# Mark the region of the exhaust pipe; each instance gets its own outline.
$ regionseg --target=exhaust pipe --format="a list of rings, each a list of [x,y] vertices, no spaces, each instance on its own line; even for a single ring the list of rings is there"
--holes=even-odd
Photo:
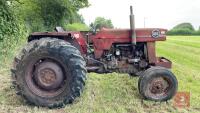
[[[133,12],[133,8],[134,7],[130,6],[130,23],[131,37],[131,43],[134,45],[136,45],[136,37],[135,24],[135,18]]]

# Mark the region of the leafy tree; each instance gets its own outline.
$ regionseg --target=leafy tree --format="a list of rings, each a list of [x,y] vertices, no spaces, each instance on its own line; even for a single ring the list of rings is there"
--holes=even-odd
[[[20,28],[23,27],[23,26],[19,24],[21,22],[19,21],[18,21],[16,17],[17,17],[12,9],[10,2],[7,1],[9,0],[0,0],[0,42],[2,42],[2,44],[0,44],[0,46],[6,45],[13,44],[12,40],[18,40],[19,36],[21,33],[22,32]]]
[[[98,30],[104,27],[105,28],[113,28],[114,27],[111,20],[110,19],[106,19],[102,17],[97,17],[93,23],[92,22],[90,26],[93,28],[94,28],[94,27]]]
[[[18,28],[15,26],[17,26],[16,21],[13,15],[13,13],[9,7],[7,1],[5,0],[1,0],[0,3],[0,11],[1,9],[0,16],[0,40],[3,40],[5,35],[6,36],[7,36],[11,34],[14,34],[17,29],[12,28],[14,27]]]
[[[9,56],[11,57],[15,51],[12,51],[16,48],[15,47],[25,42],[26,38],[27,32],[42,31],[51,31],[57,26],[64,26],[67,24],[76,22],[83,23],[84,23],[84,20],[82,16],[77,13],[79,9],[89,6],[88,0],[0,0],[0,67]]]
[[[177,25],[172,29],[188,29],[192,31],[194,31],[195,30],[191,23],[182,23]]]
[[[2,60],[6,58],[5,56],[6,56],[11,52],[10,50],[16,46],[18,44],[19,40],[22,40],[24,35],[25,35],[25,32],[22,30],[24,27],[21,23],[17,18],[19,17],[14,13],[13,8],[10,2],[11,1],[5,0],[0,0],[0,63],[4,63],[3,62]]]
[[[79,9],[89,6],[88,0],[18,0],[18,2],[15,2],[16,7],[17,5],[16,10],[17,10],[19,15],[24,19],[26,25],[30,30],[31,32],[38,31],[51,31],[57,26],[62,26],[62,28],[65,24],[77,22],[83,22],[83,20],[79,14],[77,13]]]
[[[166,34],[170,35],[198,35],[199,33],[195,31],[195,30],[191,23],[182,23],[177,25]]]
[[[72,24],[68,24],[65,28],[69,31],[88,31],[89,29],[90,28],[86,25],[82,23],[74,23]]]
[[[173,29],[167,32],[169,33],[166,34],[171,35],[191,35],[195,32],[188,29]]]

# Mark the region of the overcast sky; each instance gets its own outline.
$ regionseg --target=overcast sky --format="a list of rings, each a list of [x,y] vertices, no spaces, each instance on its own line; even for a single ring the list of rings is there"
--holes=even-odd
[[[104,17],[108,19],[111,19],[115,27],[120,28],[129,28],[129,17],[130,13],[129,8],[131,4],[134,8],[134,12],[136,21],[136,28],[140,28],[144,27],[144,17],[145,19],[145,26],[149,28],[154,27],[158,27],[170,29],[176,25],[183,22],[191,22],[196,29],[200,26],[200,0],[89,0],[91,6],[80,10],[80,14],[82,14],[85,20],[86,24],[88,24],[94,21],[96,17],[100,16]]]

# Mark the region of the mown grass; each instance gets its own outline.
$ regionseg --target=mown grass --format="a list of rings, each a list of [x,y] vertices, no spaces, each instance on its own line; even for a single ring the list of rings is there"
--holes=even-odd
[[[200,37],[177,36],[175,37],[170,36],[166,42],[158,42],[157,47],[158,55],[168,57],[173,63],[173,68],[172,70],[176,75],[179,82],[179,91],[186,91],[191,93],[191,104],[190,108],[180,109],[173,106],[173,100],[166,102],[161,103],[157,102],[147,101],[142,100],[138,92],[137,85],[138,77],[130,77],[126,74],[119,74],[115,73],[109,74],[101,74],[103,75],[92,73],[88,74],[88,78],[85,89],[81,97],[75,100],[74,104],[68,105],[64,108],[60,109],[55,109],[51,110],[47,108],[40,108],[33,106],[28,105],[24,102],[22,98],[15,95],[14,90],[10,89],[10,74],[9,70],[13,55],[6,58],[6,62],[1,66],[0,75],[0,113],[14,112],[29,113],[86,113],[138,113],[149,112],[154,113],[161,112],[159,113],[174,112],[196,112],[196,113],[200,112],[200,81],[200,45]],[[13,51],[13,54],[15,54],[19,51]]]

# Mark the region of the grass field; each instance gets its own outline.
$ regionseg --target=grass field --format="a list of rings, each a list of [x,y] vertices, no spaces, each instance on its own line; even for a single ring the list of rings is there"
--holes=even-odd
[[[11,62],[13,55],[9,56],[6,61],[1,67],[0,74],[0,113],[13,113],[17,112],[24,113],[83,113],[141,113],[146,112],[157,113],[157,112],[161,113],[174,112],[172,113],[181,112],[189,112],[196,113],[200,112],[200,37],[186,36],[169,36],[166,42],[159,42],[157,45],[157,51],[159,56],[164,56],[173,61],[173,71],[177,77],[179,84],[179,91],[185,91],[191,93],[191,104],[190,108],[184,109],[177,108],[173,106],[173,100],[166,102],[161,103],[157,102],[147,101],[143,101],[139,95],[137,85],[138,78],[130,77],[125,74],[116,74],[116,73],[100,75],[92,73],[88,74],[88,78],[85,90],[80,98],[76,99],[72,105],[67,105],[65,108],[59,109],[50,110],[46,108],[40,108],[28,105],[19,97],[14,94],[14,90],[10,89],[10,74],[9,70]],[[17,54],[14,51],[13,54]]]

